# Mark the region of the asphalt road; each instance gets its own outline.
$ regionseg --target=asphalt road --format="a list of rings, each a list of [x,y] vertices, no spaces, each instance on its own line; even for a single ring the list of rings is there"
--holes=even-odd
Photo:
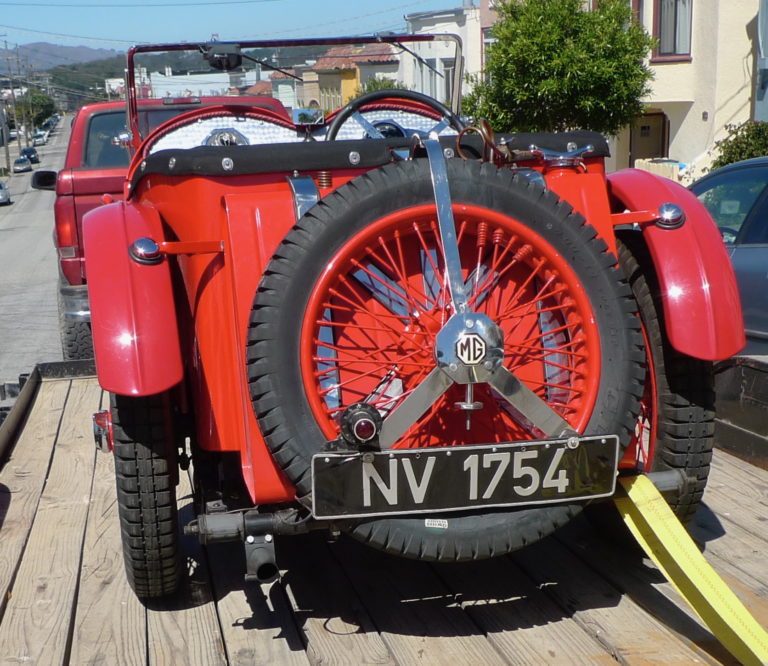
[[[20,374],[30,372],[38,362],[62,360],[62,356],[58,328],[57,303],[57,284],[58,274],[56,254],[52,241],[54,192],[33,190],[30,185],[32,173],[13,174],[5,179],[11,191],[12,205],[0,206],[0,274],[2,278],[0,292],[0,385],[17,382]],[[68,117],[64,117],[45,146],[39,146],[40,163],[33,165],[36,169],[58,170],[62,167],[70,129]],[[18,142],[10,145],[11,162],[18,156]],[[0,165],[5,163],[4,148],[0,148]]]

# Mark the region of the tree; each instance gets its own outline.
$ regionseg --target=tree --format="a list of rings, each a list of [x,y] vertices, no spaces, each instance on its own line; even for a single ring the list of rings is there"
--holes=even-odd
[[[738,125],[729,124],[724,127],[728,133],[727,137],[715,142],[715,148],[719,151],[719,155],[712,163],[710,169],[716,169],[731,163],[755,157],[768,155],[768,122],[752,121],[748,120]]]
[[[495,40],[488,48],[485,80],[474,80],[475,88],[464,98],[465,112],[476,118],[488,118],[495,129],[503,131],[559,131],[577,128],[590,129],[613,135],[643,113],[642,98],[650,92],[651,71],[643,61],[655,42],[634,19],[628,0],[602,0],[592,12],[584,9],[582,0],[506,0],[497,6],[498,20],[491,32]]]
[[[31,109],[31,117],[33,126],[37,127],[54,113],[56,106],[54,100],[49,96],[38,90],[32,89],[19,99],[19,104],[25,105],[25,108]]]
[[[381,90],[396,89],[408,89],[405,83],[392,78],[384,77],[379,78],[375,77],[371,77],[362,85],[355,90],[354,97],[358,97],[367,93]]]

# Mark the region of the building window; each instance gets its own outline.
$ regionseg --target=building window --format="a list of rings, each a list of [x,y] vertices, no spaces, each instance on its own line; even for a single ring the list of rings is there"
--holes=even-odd
[[[444,98],[443,100],[446,104],[450,105],[453,95],[453,88],[455,69],[455,59],[442,59],[442,75],[444,80],[443,87],[443,94]]]
[[[692,0],[655,0],[654,13],[655,17],[654,26],[654,35],[658,40],[658,44],[654,58],[667,59],[689,59],[691,51],[691,34]]]

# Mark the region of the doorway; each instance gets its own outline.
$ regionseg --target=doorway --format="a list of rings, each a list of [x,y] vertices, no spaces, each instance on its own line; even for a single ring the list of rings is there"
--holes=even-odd
[[[662,158],[668,156],[668,130],[669,122],[665,112],[654,112],[643,115],[632,124],[630,135],[630,166],[634,165],[635,160],[642,159]]]

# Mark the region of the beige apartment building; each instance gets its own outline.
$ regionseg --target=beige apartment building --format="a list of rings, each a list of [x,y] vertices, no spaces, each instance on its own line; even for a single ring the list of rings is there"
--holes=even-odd
[[[648,61],[654,74],[644,116],[611,140],[612,155],[607,167],[613,170],[638,164],[687,181],[700,175],[712,160],[714,143],[726,135],[725,127],[754,117],[758,67],[758,11],[760,0],[627,0],[649,33],[658,39],[658,45]],[[427,32],[445,31],[458,33],[464,41],[465,69],[472,73],[483,70],[485,50],[492,39],[491,28],[495,20],[494,0],[463,0],[461,6],[450,10],[427,12],[406,16],[410,29]],[[600,0],[584,0],[592,4]]]
[[[648,61],[654,75],[651,94],[645,100],[647,113],[613,140],[612,168],[632,166],[639,160],[666,158],[679,165],[678,177],[686,182],[701,175],[714,157],[713,149],[716,141],[726,136],[726,124],[737,124],[754,117],[758,66],[758,18],[759,0],[632,0],[633,7],[648,32],[658,39],[657,47]]]

